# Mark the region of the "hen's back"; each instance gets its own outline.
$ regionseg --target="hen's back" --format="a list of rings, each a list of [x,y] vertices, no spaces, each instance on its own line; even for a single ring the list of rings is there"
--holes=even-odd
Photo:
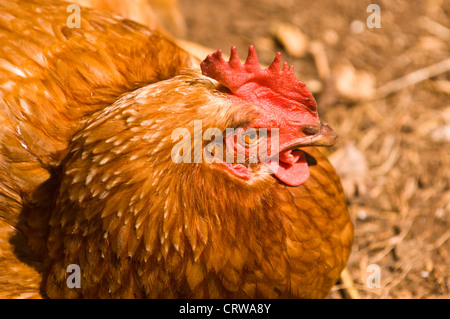
[[[81,8],[81,28],[70,28],[67,22],[72,12],[67,12],[68,2],[29,0],[4,0],[0,5],[0,210],[0,297],[31,297],[38,294],[39,276],[35,270],[21,262],[33,263],[27,252],[22,234],[15,230],[24,202],[29,200],[35,189],[49,178],[51,169],[56,166],[64,154],[70,138],[83,124],[86,119],[113,102],[121,95],[144,85],[172,77],[182,69],[190,65],[191,57],[159,33],[128,20],[102,12]]]

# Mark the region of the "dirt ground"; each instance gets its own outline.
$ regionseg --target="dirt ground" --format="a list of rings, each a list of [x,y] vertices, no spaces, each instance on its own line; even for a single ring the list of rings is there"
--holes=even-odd
[[[226,53],[232,45],[237,45],[240,56],[245,58],[248,45],[255,44],[261,63],[270,64],[276,52],[281,51],[284,59],[294,66],[298,78],[306,83],[317,98],[320,117],[338,132],[340,139],[336,146],[329,150],[329,156],[342,178],[355,228],[355,241],[348,265],[348,272],[356,292],[363,298],[450,298],[450,292],[450,83],[450,2],[442,0],[415,1],[397,0],[393,1],[271,0],[180,0],[187,27],[185,38],[214,49],[222,48]],[[381,28],[369,28],[366,22],[371,12],[366,11],[371,2],[380,6]],[[348,283],[337,283],[329,298],[349,297]],[[380,286],[376,287],[373,275],[372,263],[380,267]]]

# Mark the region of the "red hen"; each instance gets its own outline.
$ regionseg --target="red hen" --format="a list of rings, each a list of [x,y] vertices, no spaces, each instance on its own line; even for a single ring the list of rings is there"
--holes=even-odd
[[[325,157],[314,146],[333,145],[337,137],[330,127],[319,121],[315,100],[304,84],[296,79],[292,68],[285,63],[281,70],[280,54],[268,69],[261,69],[252,45],[245,65],[241,64],[233,46],[229,63],[225,61],[219,51],[207,57],[198,71],[190,62],[192,57],[155,31],[101,12],[84,9],[81,29],[70,29],[65,26],[66,4],[43,1],[8,1],[1,5],[0,30],[3,40],[0,50],[1,109],[0,150],[1,235],[9,241],[1,244],[0,295],[28,297],[40,294],[53,298],[280,298],[321,298],[326,296],[338,278],[348,258],[353,238],[353,230],[339,178]],[[81,288],[68,288],[68,266],[73,264],[80,266]]]

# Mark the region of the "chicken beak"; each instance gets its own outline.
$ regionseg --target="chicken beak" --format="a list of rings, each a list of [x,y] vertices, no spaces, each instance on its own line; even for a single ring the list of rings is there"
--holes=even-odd
[[[326,123],[321,122],[320,125],[320,129],[318,133],[310,137],[310,141],[304,146],[333,146],[336,142],[338,138],[338,137],[334,130]]]
[[[320,127],[308,127],[308,133],[305,133],[305,126],[303,129],[303,135],[307,135],[300,138],[293,140],[289,141],[289,145],[282,145],[281,149],[288,150],[299,149],[303,147],[310,146],[333,146],[336,142],[338,137],[334,130],[325,123],[320,122]]]

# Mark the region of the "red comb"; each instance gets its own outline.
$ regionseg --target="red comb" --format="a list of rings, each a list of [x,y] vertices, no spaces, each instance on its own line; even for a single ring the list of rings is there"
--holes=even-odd
[[[246,61],[243,65],[239,59],[236,47],[232,45],[230,58],[228,62],[223,59],[221,49],[209,55],[201,64],[202,73],[207,76],[212,78],[228,88],[233,94],[247,101],[257,104],[259,99],[265,99],[265,106],[269,100],[275,107],[282,107],[284,103],[288,103],[289,107],[306,107],[309,111],[316,112],[316,103],[311,93],[303,82],[296,80],[293,66],[289,66],[285,61],[281,70],[281,54],[278,52],[272,64],[266,69],[261,69],[254,46],[250,44]]]

